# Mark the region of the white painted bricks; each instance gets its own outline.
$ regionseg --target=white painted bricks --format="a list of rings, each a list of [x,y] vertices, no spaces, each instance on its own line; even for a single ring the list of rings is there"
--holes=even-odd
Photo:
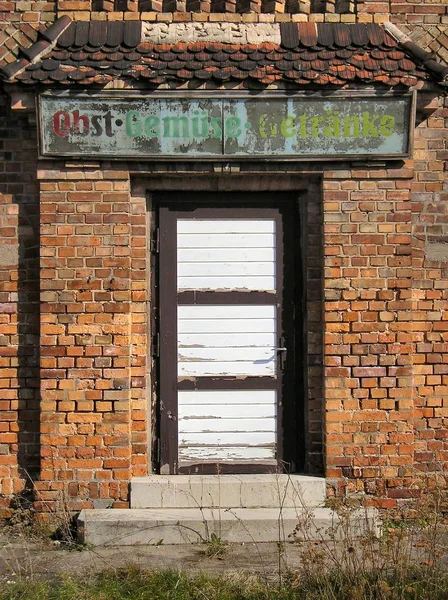
[[[165,43],[170,44],[181,42],[210,42],[240,44],[256,44],[264,42],[268,42],[279,45],[281,41],[279,24],[271,23],[263,23],[245,24],[216,22],[210,23],[175,23],[174,24],[142,22],[142,41],[157,44]]]
[[[179,508],[285,508],[300,509],[304,507],[321,507],[325,500],[325,479],[311,476],[276,474],[246,475],[153,475],[148,477],[134,478],[131,482],[131,508],[136,509]]]

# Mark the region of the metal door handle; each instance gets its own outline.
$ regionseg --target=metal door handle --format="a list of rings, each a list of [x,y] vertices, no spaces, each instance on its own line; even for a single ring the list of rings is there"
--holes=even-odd
[[[287,350],[287,348],[285,347],[277,347],[276,350],[278,352],[286,352]]]

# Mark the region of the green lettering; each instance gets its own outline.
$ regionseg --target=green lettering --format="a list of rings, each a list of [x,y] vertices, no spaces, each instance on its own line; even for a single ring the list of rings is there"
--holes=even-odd
[[[241,133],[241,120],[235,116],[231,116],[226,119],[225,124],[225,130],[228,137],[233,139],[238,138]]]
[[[378,129],[375,123],[380,117],[376,115],[371,116],[369,112],[365,111],[362,115],[363,121],[363,137],[378,137],[379,135]]]
[[[208,120],[207,116],[199,117],[201,111],[197,110],[193,113],[198,116],[192,117],[192,134],[194,138],[206,138],[208,135]]]
[[[390,115],[385,115],[381,117],[380,126],[380,131],[383,136],[388,137],[395,133],[395,127],[396,121],[394,116]]]
[[[338,115],[338,111],[326,111],[327,117],[327,124],[324,129],[324,136],[328,138],[331,137],[340,137],[340,120]]]
[[[142,125],[140,119],[140,112],[132,110],[126,113],[126,132],[128,136],[133,137],[137,137],[142,135]]]
[[[222,135],[221,117],[211,117],[210,122],[211,130],[210,137],[216,139],[221,139]]]
[[[259,131],[261,138],[266,139],[267,137],[266,128],[267,114],[261,114],[259,120]]]
[[[189,137],[189,124],[187,116],[172,116],[170,117],[163,117],[163,127],[164,125],[163,133],[164,137],[170,138],[171,137],[180,137],[185,138]],[[182,125],[182,135],[180,131]]]
[[[287,116],[286,118],[282,119],[281,124],[281,133],[283,137],[288,138],[292,137],[296,135],[296,131],[294,126],[295,124],[295,120],[293,116]]]
[[[145,133],[147,137],[152,138],[160,136],[160,118],[156,116],[150,115],[145,120]]]
[[[311,126],[312,124],[311,132],[311,136],[314,137],[318,137],[320,133],[320,126],[321,122],[325,122],[325,117],[322,117],[316,116],[311,118]]]
[[[299,131],[299,136],[302,137],[306,137],[308,136],[307,123],[307,116],[302,114],[299,118],[299,122],[300,126]]]
[[[343,123],[343,137],[360,137],[360,120],[358,116],[345,116]]]

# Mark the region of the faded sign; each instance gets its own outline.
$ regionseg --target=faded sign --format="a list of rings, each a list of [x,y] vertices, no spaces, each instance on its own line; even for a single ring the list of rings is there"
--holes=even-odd
[[[153,96],[121,97],[90,96],[71,93],[59,95],[42,95],[40,99],[41,152],[43,156],[123,157],[186,158],[243,158],[264,157],[296,159],[335,157],[356,159],[370,157],[403,157],[409,155],[412,99],[411,95],[370,97],[362,96],[271,96],[222,98],[216,97],[202,97],[180,98]]]

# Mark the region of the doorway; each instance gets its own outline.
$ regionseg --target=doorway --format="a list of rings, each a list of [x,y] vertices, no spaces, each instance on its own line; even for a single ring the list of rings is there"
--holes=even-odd
[[[302,382],[303,356],[302,266],[300,254],[300,223],[297,194],[289,192],[225,193],[179,193],[159,193],[155,196],[157,255],[153,281],[157,305],[157,366],[159,467],[161,474],[296,472],[304,431]]]

